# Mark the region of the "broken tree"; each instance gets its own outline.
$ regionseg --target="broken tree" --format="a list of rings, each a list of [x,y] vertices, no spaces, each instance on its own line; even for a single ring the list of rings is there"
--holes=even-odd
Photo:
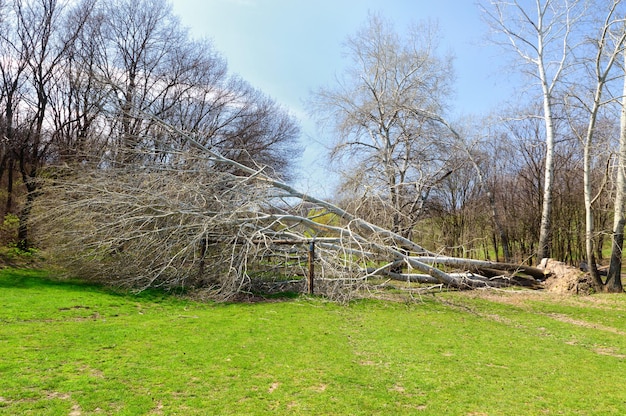
[[[299,191],[274,177],[262,167],[247,166],[225,157],[216,151],[201,144],[190,135],[153,116],[146,115],[183,140],[155,162],[136,166],[91,167],[84,165],[60,168],[50,174],[37,208],[42,241],[56,259],[73,272],[109,283],[141,290],[150,287],[208,287],[218,297],[225,298],[251,289],[258,280],[295,280],[305,274],[306,243],[316,239],[316,268],[319,278],[339,290],[357,287],[384,274],[395,279],[440,284],[448,287],[465,289],[514,285],[534,286],[544,277],[542,271],[529,267],[439,256],[403,236],[364,220],[331,203]],[[401,266],[406,273],[391,273],[392,266]],[[320,216],[332,216],[334,221],[321,221]]]

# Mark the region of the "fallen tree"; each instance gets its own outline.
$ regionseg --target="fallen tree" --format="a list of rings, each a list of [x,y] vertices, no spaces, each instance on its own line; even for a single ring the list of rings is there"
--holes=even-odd
[[[327,295],[338,297],[383,275],[407,281],[442,285],[449,288],[466,289],[519,285],[534,287],[545,277],[543,271],[525,266],[443,257],[402,236],[357,217],[336,205],[302,192],[275,178],[262,167],[252,167],[240,164],[201,144],[190,135],[152,116],[148,117],[182,139],[178,148],[171,147],[163,162],[146,163],[140,166],[66,166],[53,169],[42,187],[44,195],[36,206],[38,232],[51,257],[72,273],[117,285],[141,290],[157,286],[172,288],[208,288],[215,297],[228,298],[240,292],[252,290],[259,281],[297,281],[297,277],[307,275],[305,261],[306,243],[317,240],[316,270]],[[320,221],[311,212],[335,216],[335,222]],[[407,272],[396,273],[397,266],[402,266]]]

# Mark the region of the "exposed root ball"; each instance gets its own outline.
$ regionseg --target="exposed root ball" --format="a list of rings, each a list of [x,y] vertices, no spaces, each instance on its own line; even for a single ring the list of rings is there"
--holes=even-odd
[[[544,269],[550,276],[544,283],[546,291],[563,294],[576,294],[587,295],[594,292],[594,286],[590,275],[573,266],[551,259],[543,259],[539,267]]]

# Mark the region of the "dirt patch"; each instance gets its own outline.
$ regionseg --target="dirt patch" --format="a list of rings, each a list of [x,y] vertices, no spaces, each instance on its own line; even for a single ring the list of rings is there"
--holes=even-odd
[[[613,347],[609,347],[599,346],[593,349],[595,350],[593,351],[600,355],[605,355],[621,359],[626,358],[626,355],[618,353],[617,349]]]
[[[71,411],[68,416],[81,416],[82,414],[82,410],[80,406],[76,404],[77,405],[73,405]]]
[[[182,298],[196,302],[206,302],[210,301],[230,303],[252,304],[257,303],[276,303],[293,301],[297,296],[297,292],[287,292],[282,294],[272,295],[267,295],[243,292],[233,294],[226,297],[218,295],[215,291],[207,289],[198,289],[181,296]]]
[[[47,399],[56,399],[67,400],[71,398],[71,396],[70,395],[66,393],[55,392],[51,392],[47,394]]]
[[[561,314],[551,313],[546,315],[558,321],[586,328],[595,329],[603,331],[609,332],[620,335],[626,335],[626,333],[615,328],[607,326],[601,324],[593,323],[585,321],[572,318]]]
[[[530,290],[503,290],[486,289],[482,290],[476,290],[464,292],[464,297],[475,298],[496,302],[518,307],[525,307],[528,300],[529,301],[535,301],[553,297],[553,295],[544,291]]]
[[[273,393],[280,385],[280,383],[278,382],[273,382],[269,388],[268,391],[268,393]]]
[[[394,391],[400,393],[404,393],[406,391],[404,387],[398,384],[396,384],[391,388],[390,387],[389,391]]]
[[[545,270],[551,276],[544,282],[544,286],[547,291],[560,294],[570,294],[587,295],[595,292],[591,276],[575,267],[566,264],[552,259],[543,259],[539,267]]]
[[[105,376],[103,372],[97,369],[95,369],[85,365],[84,365],[79,368],[80,372],[87,373],[90,377],[99,378],[105,378]]]
[[[559,293],[546,290],[476,290],[464,292],[464,297],[481,299],[527,309],[529,308],[528,302],[543,302],[556,303],[563,306],[570,306],[580,308],[590,308],[614,313],[619,312],[626,314],[626,304],[624,303],[622,294],[608,294],[604,293],[600,296],[574,296],[570,293]]]
[[[155,416],[163,415],[163,409],[164,407],[161,400],[157,401],[154,408],[148,414],[148,415]]]

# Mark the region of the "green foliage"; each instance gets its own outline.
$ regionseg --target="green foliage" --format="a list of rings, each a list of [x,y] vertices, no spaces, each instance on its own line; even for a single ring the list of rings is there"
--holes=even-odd
[[[0,244],[5,245],[13,244],[14,245],[17,240],[17,236],[20,222],[19,217],[13,214],[9,213],[5,215],[5,216],[1,226],[0,227]]]
[[[548,295],[442,293],[413,303],[361,301],[345,306],[305,297],[240,304],[201,303],[168,296],[155,291],[135,296],[76,282],[50,279],[45,272],[6,269],[0,272],[1,305],[0,319],[0,415],[30,414],[45,415],[89,414],[125,415],[148,414],[189,415],[221,414],[331,414],[335,415],[410,414],[503,414],[624,414],[626,405],[622,384],[626,363],[626,298],[618,295],[553,300]]]
[[[329,226],[336,227],[340,226],[340,218],[336,214],[329,212],[326,209],[321,208],[317,209],[312,209],[308,211],[307,218],[318,224]],[[317,232],[312,230],[310,232],[306,232],[307,236],[310,237],[316,236],[321,237],[333,236],[333,232],[327,231]]]
[[[5,215],[4,219],[0,227],[0,264],[11,265],[15,267],[22,266],[30,266],[37,260],[38,249],[34,247],[29,247],[23,250],[19,245],[17,239],[20,220],[18,216],[10,213]]]

